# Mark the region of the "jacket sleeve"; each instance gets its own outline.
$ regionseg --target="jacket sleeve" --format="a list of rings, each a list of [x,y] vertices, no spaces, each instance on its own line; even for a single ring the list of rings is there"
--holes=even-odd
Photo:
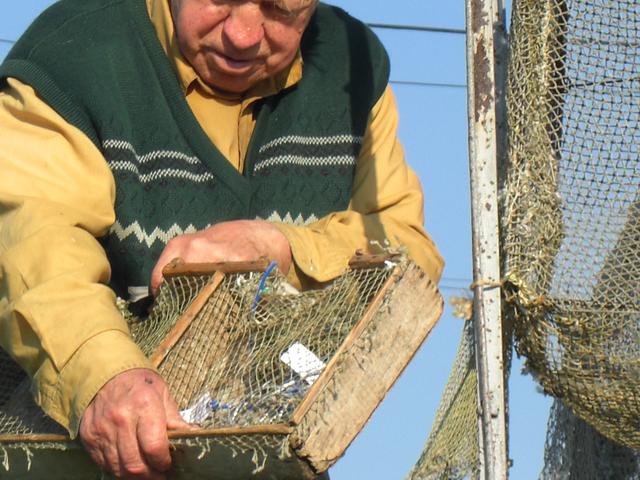
[[[95,238],[105,234],[114,220],[114,179],[100,152],[86,136],[65,121],[36,95],[32,88],[10,78],[7,86],[0,94],[0,246],[0,345],[30,374],[35,399],[45,412],[75,435],[83,412],[99,389],[112,377],[128,369],[149,366],[148,361],[130,338],[127,325],[116,307],[114,294],[106,285],[110,276],[110,268],[105,253]]]
[[[358,249],[374,253],[387,246],[403,246],[407,248],[410,256],[436,283],[442,274],[443,260],[423,226],[423,196],[421,187],[416,175],[406,163],[403,149],[397,137],[398,114],[392,90],[388,87],[371,111],[360,155],[357,160],[352,197],[348,210],[333,213],[309,225],[303,226],[276,224],[290,242],[295,265],[289,275],[290,279],[294,284],[303,285],[311,281],[321,282],[329,280],[343,273],[347,268],[349,260]]]

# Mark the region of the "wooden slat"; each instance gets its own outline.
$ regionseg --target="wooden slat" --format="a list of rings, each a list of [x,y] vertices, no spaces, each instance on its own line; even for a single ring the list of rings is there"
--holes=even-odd
[[[249,435],[288,435],[294,430],[290,425],[282,424],[270,424],[268,425],[261,425],[237,427],[229,427],[213,429],[181,430],[169,431],[168,434],[169,439],[182,439],[202,437],[228,436]],[[31,434],[29,435],[0,435],[0,447],[4,444],[27,443],[60,443],[75,442],[66,435],[40,434]]]
[[[3,444],[24,443],[51,443],[72,442],[69,436],[65,435],[45,434],[25,434],[21,435],[0,435],[0,448]]]
[[[255,261],[239,262],[199,263],[186,263],[177,257],[163,268],[163,277],[204,275],[211,274],[217,271],[228,273],[237,273],[260,272],[265,271],[271,262],[265,257]],[[353,269],[370,268],[384,266],[386,262],[398,260],[401,254],[371,254],[357,253],[349,260],[349,267]]]
[[[366,254],[357,252],[349,261],[349,267],[353,269],[372,268],[385,266],[387,262],[391,262],[399,260],[401,258],[401,254]]]
[[[193,320],[206,304],[213,293],[223,281],[225,276],[224,272],[216,271],[212,278],[203,288],[185,311],[180,317],[172,329],[155,351],[150,359],[154,367],[158,368],[169,352],[176,344],[184,334]]]
[[[398,266],[383,285],[370,304],[362,317],[356,324],[334,355],[330,360],[303,400],[293,413],[291,419],[292,425],[298,425],[316,400],[318,396],[330,380],[334,372],[340,358],[354,343],[369,324],[371,320],[379,308],[387,292],[398,280],[402,274],[401,270]]]
[[[329,371],[325,377],[318,379],[319,385],[295,413],[295,431],[290,437],[292,446],[297,456],[306,460],[316,472],[323,472],[336,462],[363,427],[375,409],[415,354],[440,317],[443,307],[443,301],[436,287],[416,265],[410,265],[400,278],[394,277],[396,281],[393,285],[387,285],[387,293],[378,298],[378,307],[374,313],[368,312],[369,318],[363,320],[327,367]]]
[[[269,259],[263,258],[255,261],[239,262],[203,263],[186,263],[178,258],[173,260],[163,268],[163,275],[165,278],[179,276],[191,276],[213,274],[214,272],[235,273],[263,272],[267,269],[270,263]]]
[[[173,431],[169,432],[169,439],[181,439],[203,437],[226,436],[253,435],[288,435],[294,430],[290,425],[282,424],[269,424],[267,425],[260,425],[237,427],[229,427],[214,429],[207,429],[188,431]]]

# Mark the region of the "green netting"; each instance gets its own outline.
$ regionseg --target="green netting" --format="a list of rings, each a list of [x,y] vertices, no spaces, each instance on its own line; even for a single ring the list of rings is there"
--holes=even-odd
[[[587,448],[586,444],[603,445],[605,437],[631,448],[640,448],[640,223],[638,219],[640,174],[640,4],[635,0],[526,0],[514,2],[511,32],[508,90],[509,159],[504,194],[502,254],[505,261],[507,312],[515,327],[517,351],[526,357],[527,366],[547,392],[560,399],[567,408],[555,406],[546,447],[548,461],[554,458],[556,467],[545,468],[544,478],[600,478],[595,459],[584,453],[606,456],[611,478],[630,478],[628,471],[617,470],[614,452],[623,448]],[[604,437],[594,443],[593,436],[571,412],[592,426]],[[589,477],[572,474],[569,465],[591,473]],[[583,432],[577,437],[571,432]]]

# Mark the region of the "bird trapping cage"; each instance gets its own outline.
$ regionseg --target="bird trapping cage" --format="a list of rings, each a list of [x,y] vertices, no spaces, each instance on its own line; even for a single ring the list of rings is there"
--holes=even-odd
[[[505,275],[508,312],[514,324],[518,351],[526,357],[528,367],[545,389],[610,440],[634,449],[640,449],[640,213],[640,3],[636,0],[521,0],[514,2],[511,33],[508,93],[509,153],[504,202],[502,251],[505,256]],[[586,450],[573,442],[566,413],[552,420],[548,448],[574,449],[581,463],[589,460]],[[611,456],[606,478],[628,478],[613,472],[619,463]],[[550,478],[588,478],[579,476],[564,477],[558,470]],[[605,478],[592,471],[593,478]]]
[[[200,431],[172,434],[174,465],[170,479],[212,478],[223,479],[265,478],[292,479],[313,478],[326,470],[340,457],[412,357],[438,319],[442,309],[441,296],[423,271],[402,256],[355,256],[348,272],[321,289],[298,292],[277,271],[263,262],[244,264],[190,265],[173,262],[165,271],[165,282],[148,318],[130,317],[132,337],[157,366],[186,418],[202,426]],[[35,478],[62,479],[95,478],[96,471],[78,444],[67,441],[60,431],[30,400],[27,381],[7,356],[0,362],[0,473],[18,478],[30,471]],[[56,477],[50,468],[51,462],[63,462],[67,469]]]

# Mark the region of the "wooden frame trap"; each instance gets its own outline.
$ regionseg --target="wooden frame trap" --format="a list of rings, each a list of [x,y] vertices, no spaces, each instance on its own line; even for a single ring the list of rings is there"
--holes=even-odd
[[[443,310],[443,301],[436,287],[416,265],[400,255],[356,255],[346,273],[322,288],[299,292],[289,285],[283,276],[267,262],[212,264],[184,264],[175,260],[164,270],[165,282],[148,317],[139,318],[127,313],[133,338],[159,369],[185,417],[203,427],[195,432],[170,432],[174,463],[169,479],[244,479],[252,477],[270,479],[312,479],[323,473],[340,458],[431,331]],[[100,478],[100,473],[78,443],[69,440],[56,424],[46,418],[29,397],[28,380],[5,355],[0,358],[0,477],[5,478],[43,478],[65,480]],[[52,469],[51,465],[64,465],[64,469]]]

